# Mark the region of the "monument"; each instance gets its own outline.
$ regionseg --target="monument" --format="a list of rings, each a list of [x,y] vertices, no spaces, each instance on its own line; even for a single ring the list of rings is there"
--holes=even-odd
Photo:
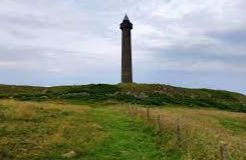
[[[122,54],[121,74],[121,82],[124,83],[131,83],[133,82],[132,71],[132,55],[131,38],[131,30],[133,27],[133,26],[129,19],[127,15],[125,15],[125,16],[122,23],[120,24],[120,28],[122,31]]]

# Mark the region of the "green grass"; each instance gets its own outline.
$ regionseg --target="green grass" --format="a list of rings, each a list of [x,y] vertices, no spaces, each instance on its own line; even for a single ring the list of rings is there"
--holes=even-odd
[[[29,103],[25,104],[21,103],[7,104],[7,109],[1,109],[5,115],[3,121],[0,125],[1,136],[0,147],[0,152],[4,151],[8,158],[21,160],[24,159],[61,159],[61,155],[71,150],[75,150],[79,155],[90,150],[94,143],[101,139],[104,133],[99,128],[91,119],[90,117],[86,115],[83,108],[73,111],[73,109],[70,110],[71,106],[68,108],[54,105]],[[24,114],[33,106],[32,114]],[[15,112],[17,106],[23,109],[21,109]],[[23,106],[31,106],[27,108]],[[90,136],[94,134],[94,137]]]
[[[89,154],[85,159],[93,159],[98,160],[96,159],[107,160],[128,160],[132,159],[141,160],[149,160],[151,159],[156,160],[163,159],[163,156],[155,142],[156,140],[156,136],[153,129],[149,127],[144,125],[142,121],[135,121],[131,119],[127,116],[123,115],[120,113],[116,113],[105,108],[93,108],[91,112],[96,121],[102,126],[103,126],[106,132],[109,133],[107,138],[96,146]]]
[[[66,160],[61,156],[65,153],[72,151],[76,152],[77,156],[69,159],[76,160],[146,160],[187,160],[198,159],[215,160],[220,159],[220,155],[219,146],[222,141],[228,144],[228,150],[229,160],[244,160],[246,157],[245,151],[246,147],[246,132],[245,127],[246,117],[245,113],[230,112],[213,109],[195,108],[190,108],[185,106],[169,105],[158,108],[154,107],[150,109],[150,121],[146,121],[146,108],[140,105],[120,104],[110,101],[103,103],[96,103],[81,104],[85,101],[49,102],[34,102],[7,100],[0,100],[0,159],[23,160],[27,159],[38,160],[43,160],[47,159],[56,160]],[[157,132],[156,121],[157,114],[161,116],[162,132]],[[177,121],[177,117],[180,121],[180,135],[181,139],[178,144],[176,131]],[[139,108],[130,111],[126,108],[130,105],[132,107]],[[70,103],[77,104],[72,106]],[[129,116],[134,113],[135,116]]]
[[[246,129],[245,131],[246,114],[242,113],[223,111],[214,109],[194,108],[190,108],[183,106],[178,106],[171,105],[161,108],[155,108],[151,109],[151,114],[153,118],[160,114],[161,118],[161,123],[164,129],[163,136],[164,134],[162,145],[163,152],[166,154],[171,153],[175,156],[181,155],[181,159],[189,160],[196,159],[216,160],[221,158],[219,148],[222,142],[227,144],[228,158],[230,160],[244,160],[246,157],[245,151],[246,149]],[[180,121],[180,133],[181,141],[180,152],[178,152],[177,147],[177,138],[176,133],[177,119],[181,120]]]
[[[153,128],[147,126],[141,121],[134,120],[125,114],[105,106],[92,107],[80,105],[75,106],[66,104],[67,105],[60,104],[27,102],[5,101],[0,101],[0,122],[0,159],[22,160],[27,159],[38,160],[49,159],[56,160],[67,159],[62,157],[62,154],[72,151],[76,152],[78,156],[70,159],[79,160],[83,159],[88,160],[115,160],[126,160],[133,159],[137,160],[150,159],[157,160],[162,159],[162,154],[155,141],[156,137]]]
[[[240,120],[225,118],[227,119],[222,119],[220,122],[224,127],[229,129],[235,132],[235,133],[239,133],[246,132],[246,121],[244,120],[245,121],[241,120],[240,122]]]

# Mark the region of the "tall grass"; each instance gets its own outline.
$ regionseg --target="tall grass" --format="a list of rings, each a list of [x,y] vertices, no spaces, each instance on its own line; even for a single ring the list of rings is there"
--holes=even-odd
[[[87,106],[77,106],[65,104],[49,103],[27,102],[22,102],[10,100],[1,100],[0,103],[0,125],[0,160],[9,159],[14,160],[37,159],[60,159],[61,155],[71,150],[75,151],[78,153],[87,152],[94,143],[90,141],[91,135],[94,134],[93,139],[98,140],[103,133],[97,130],[95,126],[89,124],[91,117],[85,113],[91,108]]]
[[[10,155],[14,156],[18,155],[17,159],[34,159],[35,155],[44,156],[43,159],[47,159],[47,154],[54,159],[58,159],[61,154],[70,151],[71,148],[82,155],[85,154],[106,136],[112,134],[110,132],[106,134],[100,123],[95,123],[98,121],[102,122],[107,121],[107,127],[111,127],[113,132],[117,128],[120,136],[114,141],[121,142],[123,133],[113,118],[118,119],[122,113],[127,111],[126,108],[131,108],[128,110],[131,117],[145,122],[146,124],[156,128],[157,139],[156,140],[163,153],[167,157],[171,157],[172,160],[180,159],[185,160],[217,160],[221,158],[220,147],[225,143],[229,160],[246,160],[246,113],[229,112],[212,109],[207,109],[187,108],[184,106],[169,105],[164,108],[149,108],[149,114],[144,106],[136,105],[120,105],[114,104],[111,106],[101,105],[103,109],[95,107],[93,108],[86,106],[77,106],[65,104],[52,103],[20,102],[9,100],[0,100],[0,159],[1,155]],[[125,130],[130,132],[132,128],[125,124],[129,122],[126,118],[122,123]],[[122,112],[114,115],[115,112]],[[100,120],[101,119],[102,114],[104,119]]]
[[[172,154],[175,152],[180,152],[182,155],[182,159],[187,160],[197,159],[208,160],[214,160],[221,159],[220,147],[222,143],[226,143],[228,153],[228,158],[231,160],[246,160],[246,113],[240,113],[203,109],[192,109],[181,107],[171,106],[160,109],[161,108],[151,108],[149,112],[149,119],[148,116],[148,111],[146,108],[135,106],[131,106],[130,112],[137,117],[144,119],[146,123],[150,124],[158,129],[160,127],[158,123],[161,123],[162,134],[159,138],[160,145],[164,152]],[[232,127],[228,127],[222,122],[230,120],[234,122],[239,122]],[[177,118],[179,122],[180,132],[177,136]],[[160,120],[157,119],[160,115]],[[149,122],[145,120],[150,119]]]
[[[29,104],[25,104],[27,105],[18,105],[14,108],[13,109],[12,114],[11,112],[11,116],[15,117],[13,118],[22,119],[33,119],[35,116],[36,111],[35,110],[34,106]]]

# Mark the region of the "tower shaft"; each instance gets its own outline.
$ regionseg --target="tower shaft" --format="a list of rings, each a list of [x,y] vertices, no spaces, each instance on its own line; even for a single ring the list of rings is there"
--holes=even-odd
[[[121,76],[122,83],[132,83],[132,60],[131,39],[131,32],[128,28],[128,30],[122,30],[122,78]]]
[[[121,24],[122,36],[122,55],[121,74],[121,82],[124,83],[131,83],[133,82],[132,71],[132,54],[131,37],[131,33],[132,25],[127,16],[126,16]]]

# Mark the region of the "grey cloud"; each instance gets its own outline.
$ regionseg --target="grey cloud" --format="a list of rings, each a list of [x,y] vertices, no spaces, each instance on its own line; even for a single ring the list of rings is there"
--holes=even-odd
[[[2,24],[11,27],[9,26],[20,27],[27,26],[31,28],[36,28],[36,27],[40,28],[47,27],[54,27],[55,23],[50,19],[48,19],[44,17],[39,16],[39,17],[32,15],[9,15],[4,14],[0,15],[1,22]]]
[[[238,29],[240,30],[235,30],[224,32],[214,32],[208,33],[208,35],[214,38],[226,43],[228,45],[242,45],[246,46],[246,29]],[[246,55],[246,50],[245,53]]]
[[[240,87],[245,88],[244,82],[245,78],[244,74],[246,66],[245,41],[245,19],[242,15],[246,13],[242,6],[246,4],[242,1],[222,0],[220,6],[212,0],[185,1],[173,0],[160,1],[156,0],[142,0],[138,1],[132,0],[119,1],[111,0],[104,1],[98,0],[91,1],[79,0],[74,1],[60,0],[44,0],[35,2],[31,0],[5,0],[0,2],[0,75],[11,74],[0,80],[0,83],[17,83],[50,85],[70,83],[88,83],[97,82],[114,83],[119,81],[120,65],[120,35],[119,25],[126,11],[134,25],[133,34],[133,49],[135,78],[137,82],[158,82],[195,87],[199,86],[243,91]],[[218,79],[217,73],[222,72],[212,68],[217,66],[226,68],[226,72],[221,73],[222,77],[218,81],[203,77],[208,72]],[[184,65],[189,65],[195,61],[194,68],[190,70]],[[230,81],[225,80],[229,74],[236,76]],[[29,75],[27,80],[18,77],[24,74]],[[194,79],[201,80],[195,86]],[[232,82],[237,82],[237,86],[231,86]],[[12,68],[5,67],[12,64]],[[29,70],[24,69],[29,66]],[[180,78],[179,75],[185,78]]]
[[[0,59],[3,60],[27,60],[25,59],[37,61],[44,60],[48,60],[46,59],[51,58],[52,53],[53,54],[57,56],[61,55],[65,53],[77,53],[77,52],[66,50],[57,49],[53,48],[40,48],[29,46],[6,46],[0,45]]]
[[[210,47],[198,46],[188,47],[186,48],[182,47],[177,46],[157,51],[158,52],[160,57],[165,57],[170,58],[174,60],[180,61],[185,60],[187,61],[192,60],[207,60],[205,61],[213,60],[217,60],[230,63],[240,63],[245,65],[246,67],[246,54],[244,55],[239,55],[231,53],[232,54],[224,54],[218,53],[221,51],[217,51],[216,48]]]

